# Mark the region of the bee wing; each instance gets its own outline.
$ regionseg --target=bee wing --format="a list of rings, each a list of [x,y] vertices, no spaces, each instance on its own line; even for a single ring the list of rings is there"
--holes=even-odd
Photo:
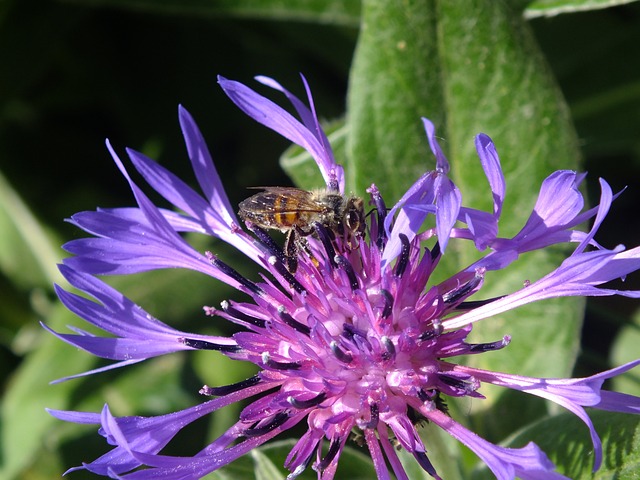
[[[251,186],[246,189],[255,190],[272,191],[286,194],[288,192],[294,192],[309,193],[308,191],[296,187],[284,186]]]
[[[240,203],[240,209],[246,211],[250,211],[258,214],[263,213],[270,213],[276,211],[283,214],[301,212],[323,212],[327,208],[314,200],[311,192],[301,189],[293,187],[268,187],[251,187],[254,188],[260,188],[264,190],[246,199]],[[290,201],[281,202],[283,198]]]

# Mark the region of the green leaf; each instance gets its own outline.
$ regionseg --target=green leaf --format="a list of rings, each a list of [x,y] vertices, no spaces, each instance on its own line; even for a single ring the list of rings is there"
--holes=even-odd
[[[259,448],[250,455],[246,455],[206,477],[211,480],[260,479],[282,479],[289,473],[283,466],[287,456],[296,443],[297,439],[289,439],[270,443]],[[362,451],[367,452],[366,448],[361,451],[346,445],[340,456],[339,465],[335,478],[347,478],[351,480],[367,480],[377,478],[369,454],[363,454]],[[312,480],[317,478],[317,473],[309,467],[301,475],[295,478],[301,480]],[[267,472],[257,472],[262,467],[266,468]]]
[[[372,182],[376,183],[389,203],[399,198],[415,179],[435,163],[427,154],[428,147],[419,116],[428,116],[439,125],[444,120],[442,95],[436,38],[436,15],[433,1],[404,2],[396,0],[381,2],[364,0],[363,5],[361,30],[351,71],[348,98],[347,178],[349,189],[362,193]]]
[[[633,323],[625,326],[618,332],[616,339],[612,347],[611,358],[613,366],[618,366],[638,359],[639,354],[638,349],[640,342],[640,310],[635,314]],[[640,396],[640,369],[636,368],[622,375],[612,379],[613,390],[633,395]]]
[[[254,462],[255,466],[254,472],[256,480],[282,480],[282,475],[281,468],[279,468],[272,462],[270,458],[259,450],[256,449],[251,451],[251,456]]]
[[[0,410],[2,423],[0,479],[25,478],[26,473],[35,480],[51,478],[52,472],[62,473],[71,467],[96,458],[110,448],[91,426],[67,424],[47,415],[45,408],[99,411],[106,401],[118,416],[133,414],[160,415],[186,408],[202,401],[197,392],[205,381],[211,381],[211,375],[204,380],[197,378],[188,362],[200,358],[179,353],[154,359],[113,372],[108,372],[49,386],[51,380],[93,369],[100,360],[86,352],[78,350],[40,329],[37,346],[24,360],[11,379]],[[166,323],[184,331],[206,331],[214,335],[223,333],[202,313],[202,304],[219,302],[225,291],[219,282],[205,280],[195,272],[171,269],[114,279],[122,291]],[[65,325],[73,325],[93,332],[97,331],[70,312],[59,303],[45,323],[61,333],[70,333]],[[207,424],[197,422],[187,441],[176,442],[181,454],[190,455],[202,448],[206,440]],[[214,352],[206,352],[211,365],[217,365],[218,359]],[[241,363],[232,368],[227,366],[224,373],[230,377]],[[233,418],[237,418],[238,406],[234,405]]]
[[[328,0],[184,0],[78,0],[74,1],[85,6],[91,4],[95,6],[114,7],[130,10],[140,10],[168,14],[176,14],[200,16],[231,16],[314,22],[329,24],[350,25],[357,25],[359,17],[360,3],[356,1]]]
[[[638,0],[535,0],[528,5],[525,11],[525,18],[532,18],[544,16],[549,17],[561,14],[581,12],[609,8],[634,2]]]
[[[519,432],[508,444],[512,447],[521,447],[530,441],[535,441],[556,465],[559,472],[574,480],[632,479],[637,477],[640,466],[640,417],[632,415],[590,410],[588,412],[603,443],[603,465],[596,473],[592,473],[593,463],[593,448],[587,428],[583,422],[573,414],[567,413],[551,417]],[[482,478],[494,478],[487,475]]]
[[[378,185],[388,204],[392,205],[418,176],[435,165],[419,117],[427,116],[436,124],[439,140],[450,161],[453,180],[462,192],[464,205],[491,211],[493,199],[474,148],[473,137],[481,131],[492,137],[499,152],[507,184],[507,195],[500,224],[500,236],[512,236],[523,226],[533,208],[542,179],[559,168],[576,169],[579,161],[577,143],[566,105],[521,13],[492,0],[468,2],[439,2],[424,0],[410,3],[398,1],[382,2],[364,1],[363,23],[354,61],[349,92],[348,133],[347,146],[349,183],[359,193],[373,182]],[[578,349],[582,302],[570,299],[547,301],[477,323],[471,340],[478,342],[494,341],[508,334],[512,336],[512,344],[501,351],[474,357],[470,363],[477,367],[532,376],[567,376],[571,371]],[[470,420],[477,432],[498,439],[544,412],[539,406],[531,411],[526,395],[508,393],[503,389],[482,388],[489,400],[473,402]],[[480,298],[491,298],[521,289],[527,281],[533,282],[558,267],[567,252],[556,248],[524,256],[504,271],[488,273]],[[453,241],[433,281],[441,280],[476,260],[480,254],[472,247],[462,249]],[[500,401],[500,413],[488,407]],[[471,407],[463,405],[461,415]]]
[[[0,269],[4,275],[12,280],[18,287],[26,289],[36,287],[40,287],[50,290],[54,282],[61,279],[56,267],[61,258],[61,250],[54,248],[53,244],[58,242],[50,238],[51,236],[43,227],[4,176],[0,172],[0,239]]]
[[[440,427],[432,423],[420,424],[418,431],[422,439],[427,450],[428,457],[441,478],[449,480],[462,480],[468,477],[464,474],[463,467],[460,462],[462,445]],[[421,467],[412,454],[403,449],[397,452],[400,459],[407,473],[408,478],[415,480],[432,480],[432,477]]]
[[[81,351],[67,345],[51,335],[41,332],[40,346],[26,358],[15,372],[2,401],[0,415],[2,425],[0,441],[0,478],[6,479],[23,478],[20,473],[29,464],[36,461],[45,433],[59,421],[47,414],[45,408],[63,409],[67,407],[69,399],[77,386],[70,382],[54,386],[48,383],[68,372],[77,373],[89,368],[95,363],[95,358]],[[55,329],[63,329],[65,324],[72,323],[74,315],[59,304],[48,324]]]

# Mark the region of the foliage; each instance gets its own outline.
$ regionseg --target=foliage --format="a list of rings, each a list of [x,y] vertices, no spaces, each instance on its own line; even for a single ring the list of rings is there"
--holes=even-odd
[[[199,386],[230,383],[247,376],[248,371],[211,367],[211,357],[199,355],[162,359],[128,370],[51,386],[46,382],[98,366],[93,359],[44,333],[37,323],[81,325],[53,298],[52,281],[60,281],[52,267],[63,255],[58,244],[79,234],[61,220],[80,210],[131,204],[131,196],[103,146],[105,135],[120,149],[130,145],[159,159],[184,178],[191,178],[175,115],[179,102],[190,110],[204,132],[232,202],[246,197],[245,186],[290,184],[276,162],[287,146],[278,136],[246,119],[215,86],[216,73],[248,83],[253,75],[265,73],[300,94],[299,71],[311,84],[320,116],[332,121],[337,154],[348,170],[349,188],[360,193],[374,181],[387,199],[396,199],[420,173],[433,165],[419,116],[432,118],[452,165],[454,181],[475,207],[490,205],[473,150],[473,135],[481,131],[490,135],[498,147],[508,184],[504,232],[513,234],[531,209],[541,180],[553,170],[564,168],[590,171],[588,189],[597,191],[597,177],[604,176],[616,190],[631,187],[616,202],[599,238],[605,246],[640,244],[638,215],[640,166],[640,66],[633,45],[640,44],[640,4],[590,0],[519,1],[416,1],[266,0],[66,0],[5,0],[0,6],[0,348],[3,396],[0,413],[0,478],[47,479],[106,451],[93,429],[58,422],[44,413],[44,407],[95,411],[107,400],[116,414],[161,414],[197,403]],[[623,299],[589,301],[585,315],[577,302],[545,302],[477,332],[483,342],[512,334],[510,347],[489,357],[487,368],[540,376],[587,375],[638,355],[637,342],[620,340],[638,332],[628,319],[638,305]],[[522,439],[539,438],[561,470],[573,478],[592,478],[582,428],[519,395],[488,394],[493,401],[455,406],[478,433],[498,443],[520,428]],[[217,333],[226,327],[203,317],[201,305],[216,305],[230,293],[221,286],[175,272],[162,272],[131,279],[113,278],[136,301],[170,325]],[[602,419],[607,464],[600,478],[630,478],[639,460],[638,422],[615,419],[625,431],[625,442]],[[283,478],[282,461],[291,441],[284,439],[214,474],[211,478]],[[467,478],[476,463],[445,438],[434,438],[425,444],[439,453],[431,457],[447,479]],[[495,295],[524,279],[535,280],[559,261],[555,253],[524,260],[490,283]],[[173,454],[193,454],[237,414],[227,410],[188,434]],[[320,184],[308,176],[308,159],[294,148],[281,157],[283,167],[300,185]],[[371,478],[371,466],[354,445],[342,461],[344,478]],[[468,251],[453,254],[450,269],[470,261]],[[625,377],[626,390],[638,392],[638,374]],[[548,431],[567,424],[555,441]],[[526,412],[515,417],[503,412]]]

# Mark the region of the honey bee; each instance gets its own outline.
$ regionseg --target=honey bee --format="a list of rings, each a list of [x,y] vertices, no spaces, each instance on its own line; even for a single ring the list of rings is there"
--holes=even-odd
[[[246,199],[239,204],[239,216],[244,220],[264,229],[277,229],[287,234],[284,247],[284,251],[288,271],[295,273],[297,266],[297,256],[300,248],[307,250],[305,237],[315,232],[315,225],[320,225],[341,236],[348,242],[354,237],[363,236],[365,221],[363,199],[353,196],[345,196],[336,191],[326,189],[309,191],[292,187],[258,187],[264,190]]]

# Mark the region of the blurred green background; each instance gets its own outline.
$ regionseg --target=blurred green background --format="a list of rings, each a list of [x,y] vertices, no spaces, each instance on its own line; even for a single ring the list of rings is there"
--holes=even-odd
[[[53,266],[65,255],[58,245],[83,234],[62,220],[80,210],[133,205],[130,192],[103,145],[107,137],[120,153],[127,145],[151,156],[194,185],[177,120],[177,104],[185,105],[199,124],[234,205],[247,195],[246,186],[289,184],[277,161],[289,143],[241,114],[216,85],[216,74],[251,84],[254,74],[269,75],[301,95],[299,72],[310,81],[319,115],[328,120],[343,116],[351,63],[359,31],[359,5],[353,2],[289,2],[141,1],[96,0],[82,1],[4,0],[0,5],[0,366],[2,397],[0,478],[56,479],[66,469],[105,453],[103,441],[93,430],[55,421],[44,412],[43,407],[99,410],[107,400],[120,414],[163,414],[199,401],[197,391],[202,384],[226,383],[247,376],[251,370],[211,369],[212,353],[158,359],[145,366],[52,386],[47,382],[103,364],[45,334],[37,322],[45,321],[60,330],[64,324],[83,324],[59,307],[52,292],[52,281],[60,281]],[[608,248],[623,241],[629,248],[640,243],[640,62],[636,53],[640,40],[640,5],[633,3],[612,8],[528,20],[570,107],[580,141],[591,199],[598,199],[598,177],[605,177],[615,191],[630,186],[614,206],[597,239]],[[214,282],[201,282],[196,276],[178,272],[160,272],[114,282],[132,298],[166,323],[181,329],[225,333],[226,327],[202,316],[201,305],[216,305],[232,293]],[[577,375],[589,374],[607,367],[622,327],[637,336],[637,328],[625,326],[637,311],[637,302],[616,297],[589,301]],[[187,431],[170,453],[189,455],[232,421],[238,412],[231,407],[228,414]],[[637,277],[625,286],[640,288]],[[556,168],[566,168],[560,157]]]

